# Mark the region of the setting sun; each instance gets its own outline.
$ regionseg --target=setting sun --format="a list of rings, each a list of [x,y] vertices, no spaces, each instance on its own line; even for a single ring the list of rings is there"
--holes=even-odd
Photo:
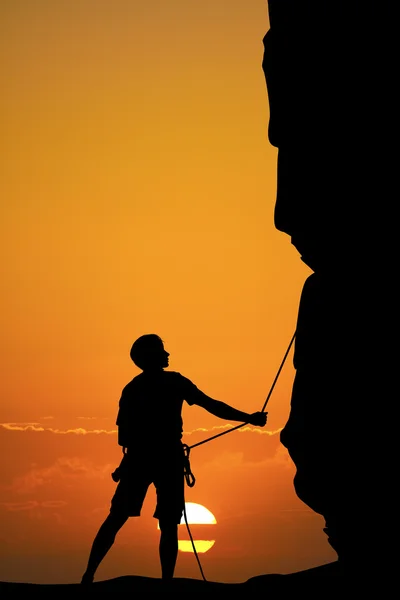
[[[190,502],[186,502],[185,507],[187,520],[189,524],[216,524],[217,522],[215,516],[207,508],[200,504]],[[184,514],[181,520],[181,524],[185,524],[185,519]]]
[[[215,516],[205,507],[199,503],[186,502],[185,505],[187,524],[192,525],[200,524],[205,525],[213,525],[217,523]],[[193,542],[197,553],[205,553],[213,547],[215,543],[215,540],[194,540]],[[191,540],[178,540],[178,549],[182,552],[194,552],[193,544]],[[186,525],[185,515],[182,516],[181,525]]]
[[[215,543],[215,540],[197,540],[193,542],[197,553],[205,553],[213,547]],[[193,546],[191,540],[179,540],[178,545],[178,550],[182,552],[194,552]]]
[[[186,520],[189,526],[192,525],[215,525],[217,522],[215,517],[212,512],[202,505],[197,503],[187,502],[185,504],[186,519],[183,514],[180,525],[184,525],[186,529]],[[211,549],[215,545],[215,540],[194,540],[193,542],[197,553],[204,553]],[[191,540],[183,540],[179,539],[178,544],[178,549],[182,552],[194,552],[193,545]],[[157,525],[157,529],[159,529],[159,525]]]

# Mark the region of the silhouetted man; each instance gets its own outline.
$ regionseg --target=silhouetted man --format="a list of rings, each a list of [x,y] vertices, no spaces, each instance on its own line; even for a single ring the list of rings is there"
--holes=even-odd
[[[119,445],[123,446],[125,454],[119,469],[119,482],[111,502],[109,514],[101,526],[94,540],[86,570],[82,578],[82,583],[92,583],[96,570],[114,542],[117,533],[130,517],[140,516],[141,510],[149,485],[155,484],[157,501],[154,517],[158,519],[161,532],[159,550],[161,565],[162,579],[167,580],[173,578],[178,552],[178,526],[181,521],[184,509],[184,450],[181,440],[183,432],[182,410],[183,402],[202,407],[210,413],[222,419],[237,421],[263,427],[266,423],[267,412],[246,413],[236,409],[203,393],[187,378],[177,372],[163,370],[169,366],[169,354],[165,349],[161,338],[153,333],[139,337],[133,344],[130,354],[132,361],[143,371],[125,386],[120,399],[117,420]]]

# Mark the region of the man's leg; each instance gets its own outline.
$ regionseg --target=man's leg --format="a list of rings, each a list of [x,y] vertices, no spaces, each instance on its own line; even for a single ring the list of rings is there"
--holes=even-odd
[[[162,575],[162,579],[169,580],[173,578],[178,554],[178,525],[173,521],[168,520],[168,521],[160,519],[159,524],[161,533],[160,537],[159,552]]]
[[[129,518],[125,513],[123,515],[119,514],[110,513],[101,526],[93,542],[86,570],[82,578],[81,583],[92,583],[97,569],[101,562],[112,546],[115,540],[116,535],[121,528]]]

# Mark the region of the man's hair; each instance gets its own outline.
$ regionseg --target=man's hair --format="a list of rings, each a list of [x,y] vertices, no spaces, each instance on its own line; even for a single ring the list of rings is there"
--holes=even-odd
[[[133,344],[130,351],[130,356],[135,365],[142,369],[151,364],[153,354],[160,349],[160,345],[163,345],[163,341],[157,334],[146,334],[139,337]]]

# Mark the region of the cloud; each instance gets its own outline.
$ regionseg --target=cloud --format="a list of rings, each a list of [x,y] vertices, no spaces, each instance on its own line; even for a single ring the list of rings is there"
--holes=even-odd
[[[39,506],[39,502],[38,502],[34,500],[28,500],[30,501],[22,502],[4,502],[0,504],[3,508],[4,507],[7,511],[12,512],[29,511],[35,509]]]
[[[76,457],[72,458],[58,458],[51,466],[40,468],[34,466],[22,475],[14,478],[11,485],[7,486],[8,491],[21,495],[24,494],[31,494],[39,488],[48,487],[52,487],[56,480],[59,487],[61,480],[70,480],[76,485],[77,478],[82,478],[94,480],[99,479],[103,479],[110,476],[110,471],[113,465],[108,464],[100,466],[95,466],[89,461]]]
[[[67,505],[67,502],[60,500],[51,500],[49,501],[45,501],[41,503],[41,505],[42,507],[51,509],[56,508],[61,508]]]
[[[90,430],[79,427],[80,428],[63,429],[44,427],[37,423],[0,423],[0,427],[10,431],[24,431],[43,432],[45,431],[57,434],[64,435],[72,434],[79,435],[88,435],[93,434],[100,435],[98,434],[115,435],[118,431],[115,429],[110,430],[102,429],[94,429]]]
[[[262,435],[274,435],[280,432],[282,428],[274,431],[270,431],[259,427],[253,427],[246,425],[240,426],[228,423],[226,424],[214,426],[210,428],[197,428],[191,431],[184,432],[184,435],[187,436],[195,435],[198,433],[210,432],[211,433],[215,432],[216,435],[225,431],[228,433],[231,429],[240,432],[252,432]]]
[[[0,423],[0,426],[7,430],[14,431],[44,431],[44,428],[38,423],[26,423],[22,422],[24,423]]]
[[[57,428],[45,427],[37,422],[10,422],[8,423],[0,423],[0,427],[10,431],[26,431],[43,432],[45,431],[63,435],[70,434],[82,435],[99,434],[115,435],[118,429],[88,429],[80,427],[64,429]],[[260,435],[272,436],[280,433],[281,429],[272,431],[256,427],[244,426],[240,427],[229,423],[221,425],[215,426],[209,428],[197,428],[191,431],[185,431],[184,436],[196,436],[203,433],[215,435],[223,435],[231,430],[236,430],[241,433],[253,433]],[[76,417],[80,420],[96,420],[98,417]],[[50,420],[52,417],[48,417]]]
[[[39,508],[52,509],[57,508],[61,508],[67,505],[67,502],[61,500],[57,500],[47,501],[40,502],[36,500],[29,500],[24,502],[4,502],[0,504],[6,511],[11,512],[31,511]]]
[[[257,463],[274,458],[280,446],[279,434],[282,429],[274,430],[268,430],[264,428],[257,428],[246,426],[237,429],[230,424],[216,425],[210,429],[200,428],[188,432],[184,432],[183,441],[189,446],[191,459],[195,456],[197,462],[208,462],[221,459],[226,452],[241,456],[241,462],[246,463]]]
[[[40,490],[48,496],[55,484],[77,486],[79,481],[107,481],[121,459],[122,449],[118,446],[116,438],[117,429],[60,428],[44,427],[36,422],[0,423],[0,474],[1,488],[17,495],[33,494]],[[273,431],[267,429],[248,426],[232,430],[232,424],[224,423],[208,428],[197,428],[191,431],[184,432],[182,441],[190,447],[190,460],[197,469],[203,465],[227,465],[232,468],[242,465],[266,464],[266,461],[278,459],[284,468],[287,464],[287,455],[280,451],[279,430]],[[18,498],[8,497],[10,501]]]

